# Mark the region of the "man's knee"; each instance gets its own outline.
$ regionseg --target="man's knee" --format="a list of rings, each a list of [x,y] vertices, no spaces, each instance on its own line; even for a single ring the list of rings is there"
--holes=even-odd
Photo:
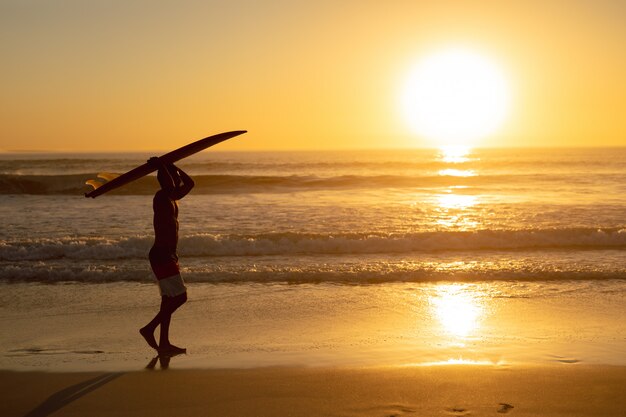
[[[184,293],[173,297],[167,296],[162,296],[162,300],[161,309],[166,312],[170,314],[172,313],[187,301],[187,295],[188,294]]]
[[[172,300],[173,308],[176,309],[184,304],[187,300],[187,294],[186,292],[184,293],[174,297],[173,298]]]

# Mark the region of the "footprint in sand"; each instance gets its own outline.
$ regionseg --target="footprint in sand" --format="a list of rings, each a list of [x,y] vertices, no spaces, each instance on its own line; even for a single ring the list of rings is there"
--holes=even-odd
[[[355,410],[358,415],[371,414],[382,415],[385,417],[399,417],[417,412],[416,408],[410,406],[399,404],[388,404],[390,405],[379,406],[375,406],[370,408]]]
[[[550,359],[561,363],[572,364],[578,363],[581,361],[575,358],[571,358],[555,355],[549,355]]]
[[[508,413],[512,408],[513,410],[514,406],[506,403],[499,403],[499,407],[497,411],[499,413]]]
[[[452,407],[454,408],[449,408],[445,410],[447,412],[452,415],[457,416],[466,416],[470,414],[469,410],[466,409],[461,407]]]
[[[387,415],[387,417],[399,417],[406,413],[415,413],[417,410],[411,407],[395,404],[397,405],[392,405],[390,408],[396,409],[392,413]]]

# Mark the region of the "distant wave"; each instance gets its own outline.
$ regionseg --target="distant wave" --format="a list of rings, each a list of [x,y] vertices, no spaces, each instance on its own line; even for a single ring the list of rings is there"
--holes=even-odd
[[[509,185],[527,183],[536,185],[538,179],[544,184],[554,181],[576,182],[574,175],[531,175],[487,175],[463,177],[443,175],[409,176],[395,175],[377,175],[373,176],[357,175],[344,175],[329,177],[290,175],[286,176],[238,175],[194,175],[196,186],[194,194],[223,194],[249,192],[283,192],[307,190],[340,189],[401,188],[425,188],[467,185],[471,186],[504,184]],[[81,195],[93,189],[84,182],[96,178],[95,174],[45,175],[0,175],[0,194],[25,194],[48,195],[60,194],[71,195]],[[151,195],[159,188],[154,176],[147,176],[109,193],[121,195]],[[622,183],[623,178],[609,175],[604,178],[599,174],[594,177],[596,181],[608,182],[613,181]]]
[[[340,152],[252,153],[241,153],[224,157],[212,158],[208,155],[186,159],[181,165],[187,171],[194,174],[231,173],[285,173],[304,172],[308,173],[327,172],[349,172],[388,173],[394,171],[431,172],[449,168],[488,170],[496,170],[500,172],[537,172],[540,167],[541,172],[557,170],[588,172],[590,167],[595,171],[609,168],[623,173],[624,148],[609,149],[612,160],[607,160],[607,149],[598,149],[595,154],[588,149],[583,153],[564,150],[553,152],[547,165],[545,150],[537,150],[533,153],[524,152],[522,157],[516,153],[497,151],[482,151],[471,156],[466,160],[452,163],[441,159],[435,153],[427,151],[410,151],[412,157],[403,151],[387,152]],[[149,154],[139,156],[132,154],[93,154],[86,156],[78,154],[69,154],[62,156],[51,154],[42,154],[37,157],[16,156],[15,159],[0,158],[0,175],[37,175],[78,174],[91,171],[95,167],[102,167],[102,170],[112,172],[125,172],[145,162]]]
[[[304,161],[299,158],[292,162],[286,162],[273,160],[269,162],[252,161],[186,161],[181,166],[188,172],[197,174],[254,172],[252,173],[271,172],[326,172],[330,171],[351,172],[357,171],[386,172],[390,170],[435,171],[452,167],[449,163],[442,161],[401,161],[395,160],[385,161],[357,160],[343,161],[339,160],[327,161]],[[63,158],[59,159],[0,160],[0,175],[52,175],[65,173],[81,174],[95,166],[107,167],[103,170],[115,172],[125,172],[145,162],[145,160],[113,159],[98,160],[94,159],[78,159]],[[455,168],[475,168],[466,164],[454,164]]]
[[[232,234],[228,235],[200,234],[183,237],[179,245],[180,256],[197,257],[299,255],[392,254],[420,252],[475,251],[563,249],[571,248],[578,249],[626,248],[626,229],[600,229],[576,228],[570,229],[485,230],[470,232],[427,232],[403,234],[347,233],[342,234],[274,233],[251,235]],[[58,259],[92,260],[144,259],[152,243],[152,236],[138,236],[129,238],[113,239],[91,237],[87,238],[68,237],[57,239],[44,238],[0,241],[0,261],[44,261]]]

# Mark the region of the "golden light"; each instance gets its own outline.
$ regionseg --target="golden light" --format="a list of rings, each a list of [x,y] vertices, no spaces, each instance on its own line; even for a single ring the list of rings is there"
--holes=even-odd
[[[455,48],[438,52],[421,60],[410,72],[401,94],[401,106],[406,120],[415,132],[429,140],[436,146],[473,145],[478,140],[494,132],[503,122],[508,113],[510,97],[509,86],[502,72],[496,63],[484,56],[467,49]]]
[[[439,175],[442,176],[466,177],[471,177],[476,175],[475,171],[471,170],[448,169],[444,169],[439,171]]]
[[[412,364],[408,366],[434,366],[457,365],[461,365],[484,366],[493,366],[494,362],[487,360],[479,360],[465,359],[461,357],[457,358],[451,358],[447,360],[441,361],[426,362],[417,364]]]
[[[434,312],[439,321],[446,332],[451,335],[458,338],[463,338],[467,336],[479,326],[479,318],[482,314],[482,308],[475,295],[467,287],[460,285],[442,285],[437,290],[437,294],[431,298],[431,304],[434,308]]]
[[[478,203],[478,197],[474,195],[443,194],[436,195],[438,206],[444,209],[459,209],[461,210],[466,209],[475,205]]]
[[[479,203],[479,196],[474,195],[456,194],[438,194],[434,202],[437,206],[436,210],[439,214],[435,221],[436,224],[447,229],[466,230],[476,230],[480,225],[476,216],[471,213],[470,209]]]
[[[439,148],[440,153],[439,157],[442,162],[451,163],[462,163],[470,161],[469,155],[471,151],[470,146],[452,145],[444,145]]]

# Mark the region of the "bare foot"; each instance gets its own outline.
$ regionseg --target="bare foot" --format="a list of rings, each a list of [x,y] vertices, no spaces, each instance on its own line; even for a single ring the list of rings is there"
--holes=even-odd
[[[158,348],[159,354],[168,355],[175,355],[187,353],[185,348],[181,348],[171,344],[166,344],[168,345],[161,346]]]
[[[156,350],[159,350],[159,347],[154,337],[153,332],[151,332],[147,329],[142,327],[139,331],[140,333],[148,344],[148,345]]]

